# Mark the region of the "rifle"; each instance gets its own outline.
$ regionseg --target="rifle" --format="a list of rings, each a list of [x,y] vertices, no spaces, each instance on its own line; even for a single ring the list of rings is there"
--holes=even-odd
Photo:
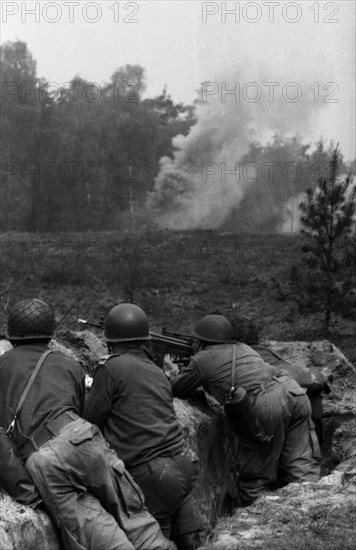
[[[103,330],[104,327],[102,323],[96,323],[86,320],[79,318],[77,321],[78,323],[87,325],[93,327]]]
[[[144,346],[144,349],[149,358],[155,362],[160,368],[163,368],[164,357],[167,353],[172,356],[173,360],[179,363],[185,364],[189,363],[191,357],[194,353],[193,345],[195,338],[191,335],[184,333],[179,333],[171,332],[163,328],[161,333],[150,332],[150,336],[151,338],[147,346]],[[82,319],[78,319],[78,322],[85,325],[97,328],[102,330],[104,326],[100,323],[96,323]]]
[[[190,335],[170,332],[163,328],[161,334],[152,332],[150,332],[151,339],[150,342],[150,348],[154,357],[155,362],[162,368],[163,366],[164,356],[167,354],[171,355],[175,362],[185,365],[189,363],[191,357],[194,353],[193,345],[194,343],[194,337]]]

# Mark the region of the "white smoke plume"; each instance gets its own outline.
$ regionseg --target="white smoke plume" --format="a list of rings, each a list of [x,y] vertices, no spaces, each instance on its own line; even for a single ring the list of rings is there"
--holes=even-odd
[[[277,228],[277,232],[284,234],[293,234],[297,233],[302,229],[301,218],[301,211],[299,206],[302,202],[306,200],[306,193],[302,193],[290,197],[283,206],[282,218],[281,222]]]
[[[355,195],[356,191],[356,175],[352,175],[351,178],[352,178],[346,194],[346,201],[350,201],[352,196],[354,196],[355,197],[354,201],[356,199]],[[351,233],[356,236],[356,209],[353,216],[353,224],[351,229]],[[348,176],[348,174],[344,174],[339,177],[341,178],[345,181]]]
[[[284,203],[281,221],[277,227],[277,232],[284,234],[293,234],[297,233],[302,229],[301,218],[301,212],[299,205],[306,200],[307,196],[306,193],[300,193],[291,197]],[[346,201],[350,201],[356,187],[356,178],[354,175],[345,196]],[[356,211],[353,217],[353,224],[351,229],[351,233],[354,234],[356,230]],[[339,176],[339,180],[345,181],[349,174],[343,174]]]
[[[201,228],[212,229],[220,227],[232,209],[237,208],[249,183],[244,176],[244,167],[240,163],[242,158],[248,151],[252,140],[265,144],[276,134],[282,137],[299,134],[308,138],[315,117],[323,103],[316,104],[308,88],[315,80],[315,75],[309,79],[304,75],[303,79],[291,78],[287,79],[260,73],[257,78],[246,70],[238,69],[239,78],[233,76],[235,71],[229,72],[229,76],[219,76],[215,78],[214,83],[204,84],[202,89],[207,93],[201,97],[206,100],[197,105],[197,122],[191,129],[187,136],[178,136],[173,139],[173,144],[176,149],[173,160],[167,157],[160,159],[161,169],[155,181],[155,188],[149,199],[149,206],[155,213],[156,220],[161,228],[180,229],[190,229]],[[282,96],[283,86],[295,81],[302,91],[302,95],[299,101],[293,102]],[[294,99],[296,88],[291,85],[286,89],[289,98]],[[240,94],[224,94],[224,90],[238,89],[240,85]],[[272,90],[271,86],[262,84],[273,81],[281,83]],[[252,86],[243,88],[246,84],[255,82],[258,86]],[[253,67],[253,63],[246,62],[245,66]],[[236,174],[225,172],[235,170]],[[259,89],[262,93],[258,99]]]

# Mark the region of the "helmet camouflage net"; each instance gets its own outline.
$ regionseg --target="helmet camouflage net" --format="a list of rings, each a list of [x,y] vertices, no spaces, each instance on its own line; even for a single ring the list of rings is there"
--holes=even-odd
[[[10,339],[16,340],[39,339],[49,339],[53,335],[55,322],[53,310],[44,302],[38,299],[28,299],[15,304],[11,310],[8,317],[8,334]]]

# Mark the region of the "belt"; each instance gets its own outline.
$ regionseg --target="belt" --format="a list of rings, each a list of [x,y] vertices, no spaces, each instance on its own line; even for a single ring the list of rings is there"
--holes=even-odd
[[[132,476],[136,477],[146,473],[152,473],[155,471],[155,467],[161,463],[165,462],[167,459],[171,459],[178,455],[179,455],[183,452],[181,451],[174,454],[169,455],[161,456],[154,458],[136,466],[132,467],[127,467],[127,469]]]
[[[48,421],[34,432],[22,446],[17,450],[22,460],[26,461],[32,453],[36,451],[51,439],[57,436],[59,433],[65,426],[79,418],[78,414],[72,411],[65,411],[60,416],[53,420]]]
[[[278,373],[269,380],[263,383],[259,383],[251,388],[251,389],[247,391],[247,394],[250,395],[256,396],[261,393],[263,393],[272,389],[276,387],[276,383],[281,383],[281,382],[280,378],[285,374],[283,373],[280,374]]]

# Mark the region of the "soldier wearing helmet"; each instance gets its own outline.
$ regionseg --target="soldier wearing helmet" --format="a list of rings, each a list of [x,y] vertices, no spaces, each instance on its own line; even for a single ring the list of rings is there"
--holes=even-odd
[[[84,383],[84,371],[78,362],[58,351],[49,351],[48,345],[54,331],[54,311],[41,299],[19,301],[11,310],[8,317],[8,336],[14,348],[0,357],[0,425],[6,429],[11,424],[13,428],[11,440],[32,478],[56,526],[60,530],[63,546],[67,550],[135,550],[149,550],[168,549],[170,544],[163,536],[158,524],[143,505],[143,496],[138,486],[125,469],[123,462],[107,444],[98,428],[80,417],[83,411],[85,390]],[[14,422],[14,415],[27,382],[38,365],[40,358],[43,361],[33,381],[20,414]]]
[[[99,363],[94,375],[93,385],[85,409],[84,417],[99,426],[109,444],[124,461],[127,468],[139,483],[143,491],[147,508],[158,521],[165,536],[174,540],[179,550],[192,550],[200,544],[199,528],[201,522],[194,509],[190,494],[199,471],[197,455],[184,446],[180,427],[175,415],[171,385],[162,370],[150,360],[144,350],[145,345],[150,338],[148,321],[145,313],[138,305],[122,303],[112,308],[107,315],[104,324],[104,335],[110,354]]]
[[[201,386],[216,398],[218,402],[224,406],[231,424],[239,435],[239,452],[237,460],[239,500],[241,507],[250,504],[265,490],[272,489],[290,482],[317,481],[320,475],[320,450],[311,416],[311,408],[305,389],[301,388],[292,378],[265,362],[256,351],[246,344],[232,341],[233,333],[231,324],[224,316],[214,314],[205,316],[197,322],[194,332],[197,339],[197,351],[187,368],[172,380],[173,395],[182,398],[188,397],[195,389]],[[247,409],[251,415],[242,414]]]
[[[49,341],[52,337],[54,329],[54,316],[53,312],[46,303],[38,299],[33,299],[20,302],[15,305],[11,310],[8,317],[8,328],[9,338],[13,343],[17,344],[22,341],[37,340]]]

